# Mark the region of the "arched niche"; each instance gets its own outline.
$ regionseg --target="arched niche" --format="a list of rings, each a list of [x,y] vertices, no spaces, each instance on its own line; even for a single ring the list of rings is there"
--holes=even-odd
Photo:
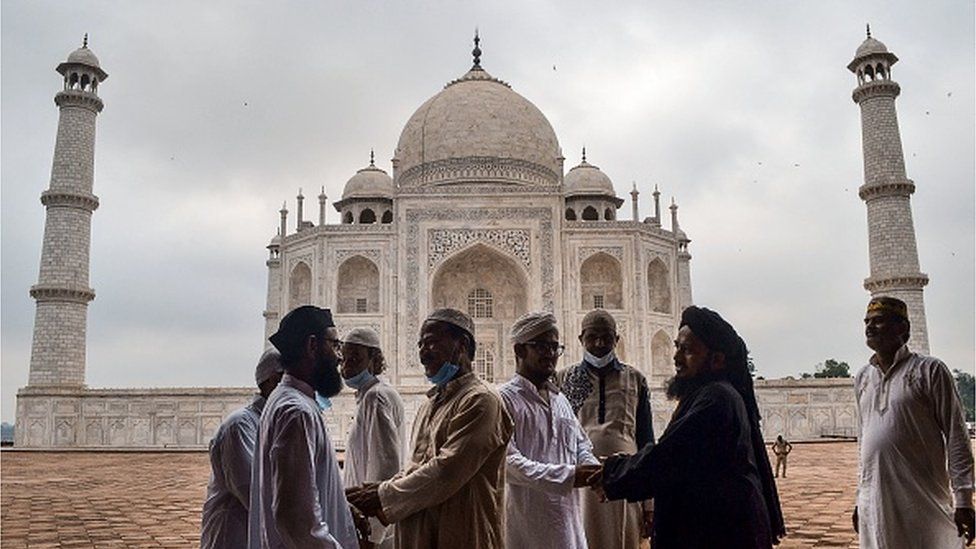
[[[575,210],[571,208],[566,208],[565,213],[565,218],[566,220],[575,221],[577,218]]]
[[[659,330],[653,337],[651,341],[652,369],[652,375],[659,377],[669,377],[674,374],[673,363],[673,346],[670,336],[663,330]]]
[[[598,252],[585,260],[580,268],[580,280],[581,308],[587,310],[595,308],[612,309],[623,309],[623,301],[621,267],[619,261],[605,252]]]
[[[479,243],[455,254],[444,261],[432,276],[430,286],[430,309],[449,307],[468,312],[478,312],[469,309],[469,305],[481,306],[481,312],[487,312],[484,306],[490,303],[490,316],[472,314],[476,327],[477,353],[483,350],[491,353],[494,379],[501,380],[514,373],[514,356],[511,345],[507,342],[507,334],[513,322],[528,310],[527,290],[529,282],[525,272],[518,263],[507,255],[491,247]]]
[[[581,217],[582,220],[592,221],[599,220],[599,214],[597,210],[592,206],[586,206],[582,212]]]
[[[299,262],[292,270],[289,276],[289,311],[301,306],[311,304],[311,297],[312,275],[310,267],[305,262]]]
[[[352,212],[347,210],[343,215],[342,219],[342,223],[345,224],[352,224],[354,220],[354,218]]]
[[[375,263],[364,257],[356,255],[349,258],[340,265],[337,275],[336,308],[338,313],[366,314],[379,312],[379,271]]]
[[[655,258],[648,264],[647,273],[648,297],[649,301],[648,305],[651,311],[662,313],[671,313],[671,300],[670,280],[668,268],[660,258]]]
[[[610,220],[614,220],[614,213],[612,209],[610,208],[606,208],[604,212],[604,219],[609,221]]]
[[[477,346],[472,369],[478,378],[490,383],[495,382],[495,360],[494,353],[490,350],[483,346]]]
[[[388,210],[386,210],[382,215],[381,219],[381,223],[384,224],[389,224],[393,222],[393,215],[392,211]]]
[[[359,216],[359,224],[371,224],[375,223],[377,219],[374,211],[370,208],[366,208],[362,210]]]

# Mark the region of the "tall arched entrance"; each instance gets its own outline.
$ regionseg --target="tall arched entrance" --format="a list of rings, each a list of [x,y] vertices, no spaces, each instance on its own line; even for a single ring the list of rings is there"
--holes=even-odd
[[[477,244],[450,257],[436,270],[431,283],[431,309],[450,307],[464,311],[472,317],[476,326],[476,339],[478,347],[475,364],[476,373],[489,382],[503,382],[515,373],[514,352],[508,342],[508,331],[515,319],[527,312],[527,294],[528,280],[522,268],[506,255],[486,245]]]

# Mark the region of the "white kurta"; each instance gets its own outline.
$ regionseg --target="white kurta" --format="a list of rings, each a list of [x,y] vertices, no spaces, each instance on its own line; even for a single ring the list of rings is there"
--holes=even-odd
[[[500,387],[499,391],[514,422],[514,433],[509,443],[506,461],[506,546],[512,548],[544,547],[585,549],[587,545],[582,519],[580,495],[573,487],[576,465],[599,463],[592,452],[592,446],[566,398],[553,383],[547,383],[548,399],[544,398],[532,383],[517,373],[512,379]]]
[[[947,548],[964,546],[952,517],[954,507],[973,507],[973,456],[962,409],[951,373],[940,360],[910,352],[906,346],[896,354],[893,366],[883,375],[875,357],[854,377],[859,420],[860,472],[857,502],[859,518],[860,545],[862,549],[891,549],[908,547]]]
[[[258,534],[249,540],[250,547],[266,549],[291,548],[358,548],[358,543],[353,521],[346,498],[336,456],[310,385],[286,373],[278,387],[272,392],[261,416],[258,447],[255,456],[257,502],[251,514],[251,520],[259,521],[250,529]]]
[[[239,549],[246,546],[252,463],[258,431],[260,415],[265,403],[265,398],[257,394],[249,405],[233,412],[224,420],[210,442],[209,453],[212,471],[202,512],[201,549]]]
[[[404,407],[402,399],[395,389],[379,379],[375,378],[356,391],[357,412],[348,436],[343,473],[345,487],[358,486],[368,482],[381,482],[394,476],[401,468],[405,434]],[[394,543],[393,525],[385,526],[375,518],[371,518],[370,541],[382,548],[392,548]]]

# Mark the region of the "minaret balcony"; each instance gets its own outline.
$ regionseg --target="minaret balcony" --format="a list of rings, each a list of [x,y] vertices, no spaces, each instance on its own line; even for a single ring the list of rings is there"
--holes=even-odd
[[[29,292],[31,297],[38,302],[71,302],[75,303],[86,304],[95,299],[95,291],[91,288],[78,286],[73,287],[62,285],[42,284],[38,284],[31,287]]]
[[[879,97],[896,98],[900,93],[900,86],[896,81],[882,79],[864,83],[855,89],[852,94],[852,98],[855,103],[859,103],[864,100]]]
[[[877,183],[866,183],[859,188],[859,196],[862,200],[867,201],[883,197],[898,196],[908,197],[915,192],[915,186],[912,180],[907,178],[899,181],[885,181]]]
[[[41,193],[41,203],[47,207],[67,207],[80,209],[91,212],[97,209],[99,205],[98,197],[93,194],[80,191],[56,190],[48,190]]]
[[[927,274],[923,273],[913,273],[911,274],[891,276],[871,277],[865,279],[863,284],[865,289],[873,294],[880,291],[886,291],[904,289],[920,289],[927,285],[929,281]]]

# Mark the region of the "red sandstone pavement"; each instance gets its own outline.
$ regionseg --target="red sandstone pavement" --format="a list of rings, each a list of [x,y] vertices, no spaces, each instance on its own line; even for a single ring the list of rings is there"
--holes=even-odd
[[[0,454],[0,548],[115,548],[120,547],[159,548],[194,547],[198,545],[199,515],[210,470],[206,453],[93,453],[80,452],[50,453],[5,451]],[[817,444],[797,444],[791,457],[788,479],[779,479],[779,491],[790,534],[780,548],[827,547],[857,547],[850,525],[849,514],[853,503],[856,468],[856,444],[849,441]]]

